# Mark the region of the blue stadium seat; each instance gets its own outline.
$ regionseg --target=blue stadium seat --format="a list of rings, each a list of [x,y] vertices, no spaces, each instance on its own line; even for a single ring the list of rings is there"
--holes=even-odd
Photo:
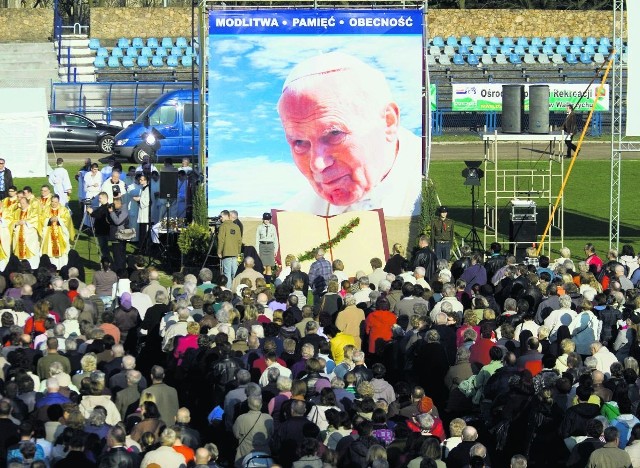
[[[562,56],[566,56],[568,53],[566,45],[561,44],[556,47],[556,53],[562,55]]]
[[[141,68],[145,68],[149,66],[149,60],[147,56],[141,56],[137,58],[137,66]]]
[[[547,37],[544,42],[544,44],[550,46],[555,47],[557,44],[555,38],[551,37]]]
[[[192,65],[192,57],[190,56],[183,56],[181,59],[181,63],[183,67],[189,67],[189,69]]]
[[[492,45],[488,45],[490,46],[487,46],[486,53],[494,57],[498,54],[498,50],[496,46]]]
[[[155,56],[161,57],[165,57],[169,54],[167,54],[167,50],[163,47],[158,47],[155,52]]]
[[[453,57],[453,63],[456,65],[464,65],[465,63],[464,57],[460,54],[455,54]]]
[[[133,47],[128,47],[126,51],[126,56],[129,57],[137,57],[138,55],[138,49]]]
[[[192,56],[194,55],[194,51],[192,46],[187,46],[185,50],[185,55]],[[442,47],[444,47],[443,45]]]
[[[607,37],[601,37],[599,43],[601,45],[610,46],[611,44],[611,42],[609,38]]]
[[[581,55],[580,53],[580,62],[583,64],[591,65],[592,63],[592,58],[590,54],[586,53],[582,53]]]
[[[484,53],[484,49],[483,46],[477,44],[473,46],[472,51],[473,54],[480,56]]]
[[[500,47],[500,53],[508,56],[509,55],[512,53],[512,49],[510,46],[504,45]]]
[[[432,44],[441,48],[445,46],[445,44],[443,38],[439,36],[437,36],[433,38]]]
[[[163,37],[160,45],[165,48],[170,49],[173,47],[173,42],[172,38],[168,37]]]
[[[591,56],[595,54],[595,48],[593,44],[585,44],[583,51]]]
[[[582,46],[584,45],[584,42],[582,37],[578,36],[574,36],[572,42],[573,45]]]
[[[516,45],[514,49],[514,53],[518,54],[518,55],[522,56],[526,53],[525,51],[525,47],[522,45]]]
[[[178,47],[182,48],[186,48],[188,44],[187,41],[188,40],[184,37],[178,37],[176,40],[175,46]]]
[[[569,38],[565,36],[564,36],[560,38],[558,43],[559,45],[563,45],[567,46],[571,45],[570,42]]]
[[[520,57],[521,56],[515,53],[513,53],[509,55],[509,62],[512,64],[521,64],[522,62]]]
[[[470,47],[468,46],[472,46],[472,42],[469,36],[462,36],[460,40],[460,45]]]
[[[153,67],[159,68],[164,66],[164,61],[162,57],[154,56],[151,63]]]
[[[594,62],[599,65],[604,63],[605,61],[605,57],[603,54],[599,53],[595,53],[593,57]]]
[[[461,45],[458,50],[458,53],[462,55],[467,55],[469,54],[469,50],[468,46],[464,45]]]
[[[108,67],[111,68],[119,68],[120,64],[119,58],[114,56],[112,56],[108,58]]]
[[[573,45],[569,47],[569,52],[575,55],[580,55],[582,51],[580,46],[578,45]]]
[[[516,44],[517,45],[525,47],[527,47],[529,46],[529,42],[527,38],[525,37],[519,37]]]
[[[486,46],[487,42],[484,36],[477,36],[474,41],[475,45],[479,46],[484,47]]]
[[[107,49],[103,47],[100,47],[97,51],[97,56],[100,57],[108,57],[109,55],[109,53]]]
[[[470,54],[467,58],[467,63],[470,65],[475,66],[479,65],[479,60],[477,55],[475,54]]]
[[[89,42],[89,49],[92,50],[98,50],[100,47],[100,40],[96,38],[92,38]]]
[[[133,68],[134,66],[134,57],[129,56],[125,56],[122,60],[122,66],[126,68]]]
[[[597,46],[598,44],[598,42],[596,38],[592,36],[588,36],[586,40],[585,45]]]
[[[500,40],[498,37],[492,36],[489,40],[489,44],[490,46],[499,47],[501,44]]]
[[[456,37],[452,36],[450,36],[447,38],[446,45],[457,47],[458,46],[458,42]]]
[[[544,44],[541,38],[537,37],[535,37],[531,39],[531,46],[541,48]]]
[[[577,64],[578,62],[578,58],[573,54],[570,53],[566,55],[565,59],[568,64]]]
[[[547,44],[545,44],[542,49],[542,53],[548,55],[552,55],[555,53],[554,46]]]
[[[195,62],[198,67],[200,64],[200,57],[201,56],[197,55],[195,57]],[[624,58],[627,55],[625,54],[624,54],[623,59],[625,62],[626,64],[626,58]]]
[[[143,48],[144,46],[144,42],[142,38],[138,37],[132,39],[132,47],[139,48]]]
[[[153,56],[153,52],[151,48],[149,47],[142,47],[140,55],[143,57],[151,57]]]
[[[172,47],[171,50],[170,55],[173,56],[178,57],[182,56],[183,52],[183,49],[179,47]]]
[[[94,60],[94,67],[97,68],[105,68],[106,66],[105,57],[101,56],[96,56]]]
[[[597,52],[606,56],[609,54],[609,46],[601,44],[600,44],[597,49]]]
[[[172,55],[167,58],[167,66],[172,67],[177,67],[179,63],[179,57],[175,56]]]
[[[148,38],[146,44],[146,46],[152,48],[156,48],[159,46],[157,38]]]
[[[123,57],[124,54],[123,53],[122,49],[118,47],[116,47],[112,49],[111,57]]]
[[[527,50],[529,54],[533,55],[534,56],[538,56],[540,53],[538,46],[536,46],[530,45]]]
[[[502,41],[502,44],[506,46],[513,47],[516,45],[511,37],[504,37]]]
[[[124,49],[127,49],[125,48],[129,47],[130,43],[129,39],[122,37],[123,38],[119,38],[117,43],[117,47]]]

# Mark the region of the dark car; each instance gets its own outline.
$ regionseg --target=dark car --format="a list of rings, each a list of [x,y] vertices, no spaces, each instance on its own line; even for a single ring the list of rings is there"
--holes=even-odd
[[[114,142],[114,136],[123,128],[95,122],[80,114],[62,111],[48,111],[49,125],[49,136],[47,144],[49,150],[84,151],[98,151],[111,154]]]

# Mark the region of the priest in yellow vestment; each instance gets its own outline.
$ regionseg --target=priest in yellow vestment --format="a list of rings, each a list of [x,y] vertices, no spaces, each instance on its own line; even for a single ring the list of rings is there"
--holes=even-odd
[[[11,252],[11,240],[10,227],[13,217],[13,208],[5,208],[4,203],[0,203],[0,271],[4,271],[7,265]]]
[[[20,198],[20,202],[19,208],[14,211],[13,221],[10,226],[10,230],[12,233],[12,249],[14,254],[21,260],[28,260],[33,270],[39,267],[40,255],[40,241],[38,229],[39,227],[39,207],[35,204],[31,204],[27,198]]]
[[[51,262],[59,270],[68,263],[68,253],[70,249],[71,239],[75,236],[75,232],[69,210],[61,204],[58,195],[52,195],[49,205],[43,208],[41,215],[43,222],[41,229],[42,234],[41,253],[48,255]]]

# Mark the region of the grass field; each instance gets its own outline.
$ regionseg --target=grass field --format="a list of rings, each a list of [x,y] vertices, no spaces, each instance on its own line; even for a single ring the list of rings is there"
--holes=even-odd
[[[582,259],[582,248],[586,242],[594,242],[599,253],[605,253],[609,246],[610,160],[579,160],[575,165],[565,191],[565,245],[570,248],[576,259]],[[430,175],[435,184],[440,199],[449,209],[449,216],[457,222],[457,234],[461,239],[468,233],[471,221],[471,199],[469,187],[463,185],[464,180],[460,173],[465,166],[462,162],[436,161],[431,164]],[[640,178],[640,160],[623,161],[622,181],[622,193],[627,195],[621,198],[620,245],[630,243],[636,247],[640,238],[640,205],[633,196],[635,185]],[[91,270],[98,268],[99,256],[94,242],[89,253],[89,240],[82,234],[76,248],[86,261],[85,266],[91,278]],[[74,226],[79,225],[82,212],[77,201],[77,183],[73,177],[79,169],[80,164],[69,164],[65,166],[71,176],[73,187],[71,208],[74,215]],[[40,186],[47,182],[46,178],[17,178],[16,183],[20,188],[29,184],[38,196]],[[541,234],[546,222],[545,214],[547,210],[547,203],[538,203],[539,220],[537,234]],[[482,225],[482,190],[480,190],[476,215],[476,223],[479,229]],[[517,164],[514,160],[500,164],[505,168],[515,168]],[[507,220],[506,208],[500,219]],[[503,238],[507,235],[506,231],[500,233]],[[129,164],[125,163],[122,167],[127,168]],[[532,168],[528,162],[526,168]],[[554,189],[554,198],[558,191]],[[483,232],[479,230],[481,239]]]

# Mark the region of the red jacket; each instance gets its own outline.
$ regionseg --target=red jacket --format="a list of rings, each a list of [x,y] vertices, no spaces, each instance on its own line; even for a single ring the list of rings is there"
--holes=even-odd
[[[492,361],[489,355],[489,350],[497,344],[492,340],[479,337],[475,343],[470,348],[470,357],[469,362],[473,364],[474,363],[479,363],[483,365],[483,366],[488,364]]]
[[[369,353],[375,353],[377,341],[381,340],[385,343],[390,341],[392,337],[392,326],[396,323],[397,319],[395,314],[387,310],[376,310],[368,315],[365,321],[365,331],[369,337]],[[378,350],[380,350],[381,346],[378,346]]]

